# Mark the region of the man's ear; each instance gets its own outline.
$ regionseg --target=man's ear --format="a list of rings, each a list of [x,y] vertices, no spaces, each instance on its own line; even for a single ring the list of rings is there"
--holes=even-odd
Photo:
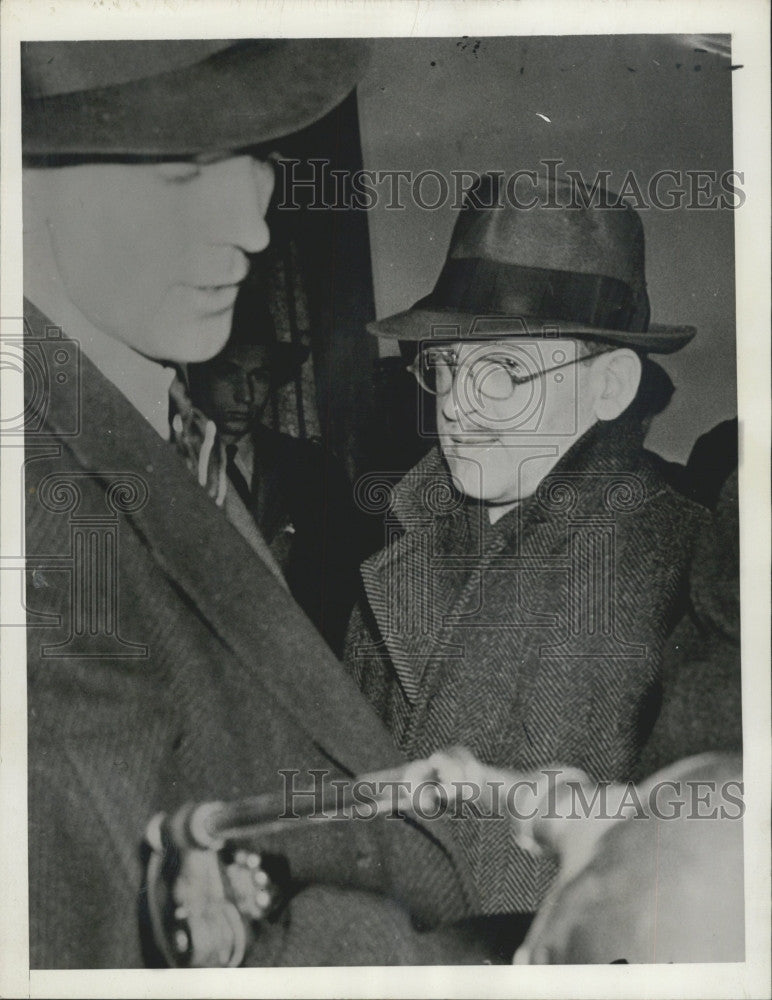
[[[640,357],[633,350],[622,348],[600,356],[595,374],[598,380],[598,388],[594,408],[595,416],[602,421],[613,420],[624,412],[636,396],[641,378],[642,369]]]

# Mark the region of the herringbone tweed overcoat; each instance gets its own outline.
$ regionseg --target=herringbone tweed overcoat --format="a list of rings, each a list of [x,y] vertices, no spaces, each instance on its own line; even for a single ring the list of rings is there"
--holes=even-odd
[[[455,494],[439,451],[433,450],[396,486],[387,520],[392,542],[361,566],[364,594],[351,620],[345,662],[406,755],[418,759],[448,745],[463,744],[486,763],[522,771],[552,764],[577,766],[599,780],[623,780],[630,774],[646,734],[649,702],[657,680],[663,643],[682,611],[686,574],[695,538],[708,517],[704,510],[671,490],[660,477],[655,460],[642,449],[642,428],[625,414],[613,422],[596,424],[560,461],[534,494],[491,526],[484,507]],[[553,874],[551,863],[534,860],[511,843],[507,822],[455,820],[454,829],[472,865],[485,912],[528,911],[536,909]],[[369,483],[371,497],[377,498],[380,483]]]
[[[174,810],[186,802],[282,791],[281,769],[324,769],[339,777],[379,769],[401,760],[387,730],[292,599],[191,476],[178,455],[84,357],[77,366],[77,344],[49,330],[46,318],[29,305],[26,477],[30,947],[32,968],[135,967],[152,960],[141,920],[141,841],[147,821],[159,810]],[[363,964],[480,961],[481,950],[415,930],[413,917],[428,927],[478,910],[464,860],[438,824],[381,822],[307,824],[268,845],[286,855],[297,893],[280,922],[264,926],[250,960],[262,964]]]

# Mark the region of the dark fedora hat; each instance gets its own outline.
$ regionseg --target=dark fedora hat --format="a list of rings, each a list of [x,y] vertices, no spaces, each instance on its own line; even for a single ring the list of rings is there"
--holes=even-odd
[[[354,87],[363,70],[367,51],[362,41],[343,39],[263,39],[251,40],[83,41],[21,43],[23,153],[27,155],[162,156],[188,156],[215,151],[229,151],[261,144],[302,129],[334,108]]]
[[[456,222],[445,264],[432,292],[408,310],[368,325],[368,331],[378,336],[411,342],[441,336],[446,340],[551,336],[598,341],[660,353],[671,353],[685,346],[696,333],[693,327],[650,324],[644,265],[644,236],[640,216],[629,206],[617,203],[615,207],[577,206],[568,182],[541,177],[534,182],[532,208],[520,207],[516,201],[500,199],[499,177],[488,175],[470,192]],[[614,205],[616,197],[607,192],[606,203]]]

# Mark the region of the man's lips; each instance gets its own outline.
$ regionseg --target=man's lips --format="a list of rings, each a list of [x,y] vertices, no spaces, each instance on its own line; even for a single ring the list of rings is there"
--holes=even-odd
[[[219,275],[208,273],[204,271],[190,273],[187,280],[181,282],[187,287],[206,294],[216,294],[224,292],[237,290],[246,278],[249,272],[249,265],[246,260],[241,263],[236,263],[227,273],[223,272]]]
[[[240,286],[241,280],[239,281],[231,281],[191,286],[202,292],[215,293],[220,292],[225,290],[236,289]]]
[[[219,291],[226,288],[236,287],[242,284],[249,272],[249,264],[246,258],[238,261],[234,260],[228,272],[223,271],[220,275],[214,274],[204,269],[189,272],[186,284],[203,291]]]
[[[220,285],[202,286],[188,286],[198,304],[199,311],[206,316],[215,316],[232,310],[240,287],[238,283]]]
[[[463,447],[489,445],[498,443],[498,438],[490,435],[485,436],[481,435],[450,435],[449,439],[452,444]]]

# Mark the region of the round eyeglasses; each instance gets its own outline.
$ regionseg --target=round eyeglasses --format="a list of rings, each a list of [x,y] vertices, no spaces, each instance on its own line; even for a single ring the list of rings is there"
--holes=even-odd
[[[472,399],[487,399],[505,401],[513,396],[517,388],[553,372],[590,359],[614,349],[606,346],[600,349],[543,369],[534,369],[521,357],[515,356],[515,352],[507,353],[506,349],[479,349],[460,361],[458,352],[450,347],[431,346],[422,348],[407,368],[425,391],[436,396],[446,395],[451,389],[462,365]]]

